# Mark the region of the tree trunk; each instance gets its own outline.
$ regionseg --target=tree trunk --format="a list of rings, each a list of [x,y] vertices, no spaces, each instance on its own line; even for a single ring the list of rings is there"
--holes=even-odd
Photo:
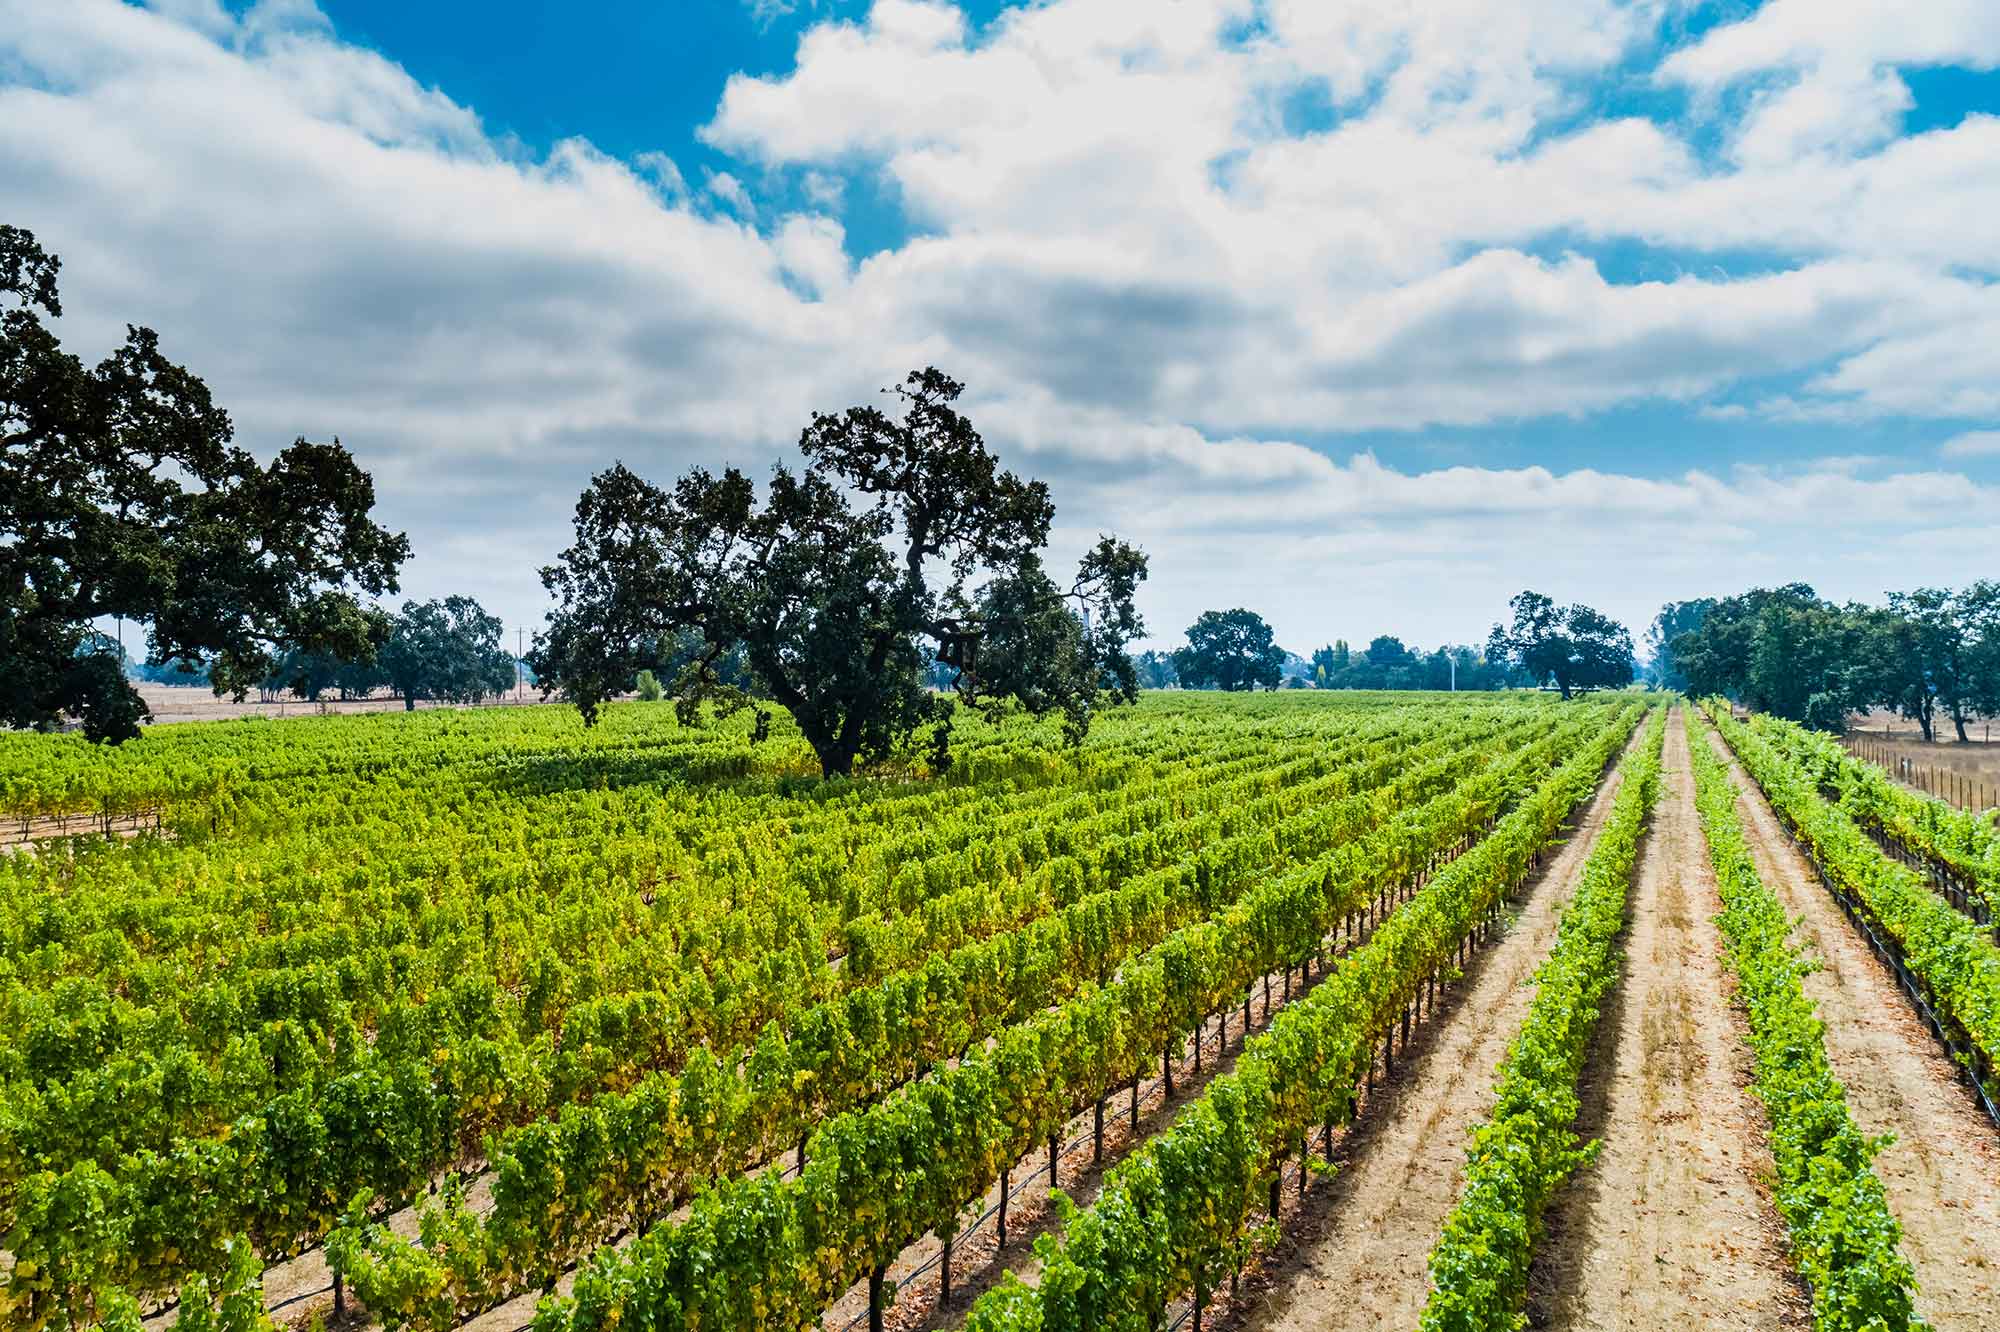
[[[415,707],[415,700],[414,696],[406,692],[403,700],[405,704],[406,711],[414,711]]]
[[[1969,737],[1967,731],[1965,717],[1954,708],[1952,718],[1956,731],[1957,738],[1960,743],[1969,743]]]

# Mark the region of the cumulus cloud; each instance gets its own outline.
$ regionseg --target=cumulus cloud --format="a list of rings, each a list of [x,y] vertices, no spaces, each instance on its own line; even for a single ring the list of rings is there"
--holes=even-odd
[[[2000,456],[2000,431],[1973,431],[1956,435],[1940,445],[1939,451],[1943,456],[1957,458]]]
[[[701,138],[732,162],[685,176],[664,152],[617,160],[578,138],[533,155],[387,55],[348,44],[306,0],[229,11],[214,1],[0,0],[0,186],[8,214],[65,257],[66,339],[95,355],[140,321],[211,382],[253,448],[339,433],[375,472],[389,517],[417,539],[412,592],[473,591],[517,623],[540,615],[533,570],[562,545],[577,488],[615,457],[662,478],[695,463],[766,469],[813,411],[863,401],[912,366],[937,362],[972,384],[971,413],[1008,461],[1053,482],[1062,556],[1115,529],[1154,552],[1147,610],[1168,635],[1210,602],[1267,607],[1288,642],[1388,628],[1433,641],[1525,585],[1591,598],[1638,621],[1661,599],[1799,576],[1838,596],[1961,577],[1976,543],[1905,542],[1952,511],[1991,514],[1996,496],[1937,463],[1982,457],[2000,411],[2000,232],[1963,222],[2000,213],[2000,117],[1900,137],[1903,62],[1995,63],[1987,7],[1951,0],[1894,20],[1778,0],[1674,53],[1657,49],[1670,0],[1390,3],[1062,0],[1009,10],[982,28],[943,0],[890,0],[806,26],[790,69],[730,79]],[[1491,466],[1479,433],[1646,403],[1680,404],[1690,428],[1926,418],[1964,430],[1938,456],[1856,467],[1839,437],[1813,467],[1696,467],[1605,446],[1591,466]],[[1588,89],[1632,72],[1693,94],[1698,119],[1747,102],[1718,160],[1683,122],[1594,112]],[[1399,466],[1341,443],[1345,432],[1472,431],[1465,466]],[[856,263],[845,211],[858,196],[898,200],[918,233]],[[1609,243],[1660,248],[1662,280],[1614,280],[1592,255]]]
[[[1805,155],[1854,153],[1890,140],[1913,100],[1896,66],[1957,65],[1988,69],[2000,63],[2000,25],[1985,0],[1944,0],[1908,7],[1863,0],[1770,0],[1745,20],[1716,28],[1692,46],[1673,53],[1660,67],[1661,76],[1711,95],[1747,81],[1759,81],[1750,110],[1732,136],[1734,154],[1747,164],[1782,165]]]

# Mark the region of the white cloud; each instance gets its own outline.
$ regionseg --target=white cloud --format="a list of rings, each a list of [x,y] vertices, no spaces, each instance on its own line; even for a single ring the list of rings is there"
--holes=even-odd
[[[1963,64],[1982,68],[2000,64],[2000,25],[1986,0],[1934,0],[1910,7],[1873,0],[1769,0],[1743,21],[1713,28],[1696,44],[1672,55],[1662,65],[1666,76],[1709,87],[1751,77],[1775,68],[1801,68],[1827,64]]]
[[[844,234],[840,224],[827,217],[814,215],[794,215],[785,219],[773,240],[774,249],[785,270],[794,277],[818,300],[838,293],[848,280],[850,267],[844,248]]]
[[[1939,446],[1939,453],[1945,457],[1964,458],[2000,456],[2000,431],[1989,430],[1967,432],[1954,436]]]
[[[1732,138],[1737,159],[1755,165],[1780,166],[1807,154],[1855,154],[1889,141],[1913,100],[1894,66],[1946,64],[1988,69],[2000,63],[2000,23],[1989,0],[1935,0],[1919,5],[1894,5],[1875,0],[1771,0],[1746,19],[1710,30],[1699,42],[1670,56],[1660,67],[1664,79],[1685,84],[1711,97],[1735,84],[1778,78],[1778,86],[1758,91],[1751,110]]]
[[[651,179],[656,185],[665,199],[674,202],[684,200],[689,190],[684,175],[675,161],[666,153],[654,151],[638,153],[633,160],[633,164],[641,174]]]
[[[1828,428],[1829,453],[1854,452],[1833,427],[1890,416],[1955,420],[1980,442],[2000,418],[2000,231],[1964,222],[2000,214],[2000,117],[1898,139],[1901,60],[1993,61],[1983,7],[1946,3],[1902,23],[1775,2],[1666,59],[1659,77],[1707,98],[1759,87],[1720,167],[1673,124],[1594,115],[1582,89],[1644,60],[1670,0],[1393,3],[1060,0],[1010,11],[976,34],[952,5],[895,0],[807,29],[790,72],[730,80],[703,137],[742,164],[688,181],[665,153],[616,162],[579,139],[535,158],[382,55],[344,44],[309,4],[263,5],[235,18],[211,0],[164,0],[151,12],[106,0],[0,2],[0,196],[65,259],[66,338],[93,356],[141,321],[210,381],[254,448],[339,433],[375,471],[391,517],[417,537],[412,591],[474,590],[516,621],[539,614],[533,569],[563,544],[570,503],[587,474],[618,456],[661,478],[696,462],[765,468],[812,411],[859,402],[915,364],[940,363],[972,384],[972,416],[1009,461],[1052,481],[1070,554],[1102,529],[1132,534],[1155,554],[1148,612],[1167,635],[1212,601],[1268,608],[1287,642],[1388,629],[1431,642],[1530,584],[1642,618],[1663,598],[1805,576],[1840,597],[1965,576],[1976,545],[1892,541],[1939,523],[1938,493],[1977,513],[2000,496],[1928,461],[1707,470],[1629,458],[1608,438],[1594,467],[1489,466],[1513,424],[1659,400],[1689,404],[1688,422],[1810,421]],[[854,265],[847,252],[845,180],[875,171],[927,233]],[[1402,468],[1324,442],[1349,430],[1494,429],[1457,467]],[[1602,241],[1666,247],[1659,281],[1613,282],[1588,257]],[[1296,99],[1326,108],[1310,133],[1287,124]]]
[[[734,174],[727,172],[710,172],[707,181],[707,190],[729,208],[747,219],[755,219],[757,208],[747,189]]]

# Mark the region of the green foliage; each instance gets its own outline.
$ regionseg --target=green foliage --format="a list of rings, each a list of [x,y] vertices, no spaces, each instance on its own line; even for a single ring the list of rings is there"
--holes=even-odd
[[[1776,1201],[1786,1220],[1797,1265],[1812,1291],[1817,1332],[1902,1329],[1922,1326],[1913,1308],[1914,1270],[1899,1250],[1900,1230],[1869,1162],[1888,1139],[1870,1139],[1855,1125],[1826,1056],[1820,1020],[1800,981],[1817,964],[1788,942],[1792,922],[1758,874],[1737,813],[1737,789],[1704,734],[1691,746],[1697,802],[1724,909],[1718,919],[1748,1017],[1755,1072],[1753,1090],[1766,1109],[1776,1172]]]
[[[651,670],[639,670],[635,680],[635,690],[639,701],[651,703],[658,702],[665,697],[665,690]]]
[[[368,622],[356,595],[391,592],[409,543],[372,522],[374,486],[340,444],[293,443],[266,466],[232,443],[232,426],[198,377],[164,358],[153,330],[129,327],[125,344],[93,368],[64,350],[42,316],[58,317],[57,263],[26,230],[0,226],[0,325],[0,629],[0,724],[48,730],[75,716],[92,740],[122,741],[136,736],[147,711],[113,655],[93,649],[95,620],[116,616],[147,626],[152,663],[203,663],[217,692],[243,696],[267,676],[284,645],[360,660],[369,656]]]
[[[1285,659],[1284,651],[1275,644],[1270,626],[1258,615],[1244,608],[1207,612],[1186,630],[1187,646],[1172,653],[1172,663],[1180,683],[1186,688],[1234,691],[1257,688],[1276,689]]]
[[[1240,1252],[1259,1185],[1313,1125],[1346,1121],[1372,1052],[1424,980],[1447,965],[1463,938],[1523,876],[1627,736],[1642,709],[1633,707],[1603,714],[1609,723],[1569,749],[1570,757],[1527,795],[1478,845],[1440,871],[1319,986],[1280,1015],[1174,1124],[1108,1173],[1096,1204],[1069,1220],[1062,1237],[1037,1241],[1044,1271],[1036,1288],[1009,1282],[981,1297],[966,1324],[974,1332],[1031,1327],[1061,1332],[1152,1326],[1166,1298],[1216,1281]]]
[[[1471,691],[1491,690],[1533,682],[1503,661],[1489,660],[1480,649],[1462,645],[1446,645],[1423,655],[1403,647],[1398,640],[1384,637],[1373,641],[1369,652],[1357,655],[1347,651],[1344,643],[1315,651],[1311,679],[1321,689]]]
[[[872,1100],[963,1046],[1106,981],[1175,932],[1231,907],[1267,876],[1304,878],[1309,858],[1395,874],[1431,826],[1506,793],[1505,774],[1573,742],[1588,718],[1498,697],[1395,706],[1377,698],[1154,696],[1071,751],[1025,721],[959,737],[951,782],[827,786],[795,779],[814,765],[809,749],[783,726],[757,751],[738,727],[684,729],[658,710],[620,704],[587,731],[566,708],[428,713],[160,727],[144,747],[97,748],[74,736],[0,735],[0,813],[159,809],[172,838],[73,839],[0,861],[0,1026],[0,1213],[18,1274],[61,1273],[56,1316],[99,1316],[119,1290],[156,1301],[195,1273],[222,1281],[236,1235],[273,1261],[326,1234],[364,1188],[392,1207],[443,1174],[484,1161],[497,1172],[492,1230],[475,1231],[441,1201],[423,1262],[448,1298],[541,1271],[551,1251],[586,1252],[597,1226],[661,1216],[667,1202]]]
[[[1929,993],[1932,1005],[1944,1021],[1960,1030],[1975,1050],[1991,1095],[2000,1093],[1995,1083],[1996,1055],[2000,1055],[2000,952],[1986,932],[1935,894],[1921,876],[1885,855],[1847,811],[1823,798],[1808,770],[1731,715],[1726,704],[1710,703],[1707,714],[1780,815],[1838,890],[1849,897],[1901,949],[1907,967]]]
[[[1467,791],[1408,812],[1391,828],[1261,883],[1211,920],[1191,924],[1074,1000],[1009,1030],[988,1050],[975,1045],[961,1061],[877,1105],[834,1118],[813,1138],[804,1175],[781,1184],[766,1178],[726,1185],[698,1199],[686,1222],[658,1228],[619,1253],[602,1252],[580,1275],[572,1299],[544,1301],[536,1324],[543,1329],[808,1326],[854,1280],[928,1230],[949,1226],[1003,1166],[1055,1131],[1074,1110],[1132,1077],[1255,978],[1316,951],[1330,925],[1480,827],[1518,788],[1523,769],[1477,781]],[[1223,1158],[1157,1140],[1113,1179],[1157,1169],[1167,1210],[1193,1232],[1243,1224],[1243,1210],[1226,1211],[1229,1185],[1264,1171],[1244,1163],[1296,1138],[1265,1118],[1277,1105],[1288,1115],[1317,1112],[1333,1098],[1313,1096],[1314,1078],[1289,1069],[1282,1080],[1242,1072],[1210,1086],[1202,1141],[1232,1144]],[[1528,863],[1530,830],[1549,822],[1549,796],[1537,796],[1532,817],[1512,820],[1459,862],[1473,869],[1439,874],[1437,894],[1474,913],[1492,899],[1476,886]],[[1382,957],[1404,959],[1419,971],[1377,974],[1364,986],[1335,987],[1372,1005],[1398,1004],[1449,949],[1441,923],[1396,939],[1393,924],[1418,907],[1413,902],[1392,916]],[[1572,763],[1601,762],[1634,714],[1605,710],[1580,719],[1533,746],[1536,773],[1554,752],[1582,751]],[[1162,1291],[1186,1265],[1174,1250],[1136,1235],[1102,1250],[1141,1290]],[[1321,1047],[1270,1036],[1302,1063]],[[1593,778],[1565,765],[1562,791]],[[1333,1076],[1347,1094],[1355,1071],[1344,1063]],[[1102,1205],[1078,1216],[1073,1231],[1091,1226]],[[1171,1266],[1133,1269],[1151,1253]],[[1366,1029],[1371,1040],[1387,1018],[1379,1011]]]
[[[503,694],[515,684],[515,659],[501,646],[502,624],[470,597],[457,595],[424,603],[409,602],[389,624],[379,656],[382,673],[411,710],[420,699],[475,704],[487,696]]]
[[[1169,688],[1179,683],[1174,667],[1171,654],[1155,650],[1149,650],[1136,655],[1132,660],[1136,677],[1141,687],[1151,689]]]
[[[1521,1308],[1543,1209],[1558,1187],[1595,1153],[1595,1144],[1582,1144],[1572,1127],[1579,1108],[1577,1082],[1605,996],[1617,984],[1626,898],[1642,834],[1658,795],[1666,713],[1657,710],[1641,745],[1622,763],[1623,782],[1561,919],[1557,943],[1534,977],[1536,993],[1527,1017],[1500,1068],[1494,1110],[1474,1136],[1462,1191],[1428,1263],[1433,1287],[1421,1317],[1422,1332],[1474,1332],[1527,1326]]]
[[[1925,740],[1934,738],[1940,719],[1952,720],[1960,741],[1968,739],[1967,724],[1975,715],[2000,712],[2000,582],[1984,579],[1958,591],[1935,588],[1889,594],[1885,607],[1838,606],[1818,598],[1807,584],[1792,584],[1705,603],[1705,615],[1667,640],[1661,652],[1673,660],[1693,695],[1733,697],[1751,709],[1829,732],[1842,731],[1849,714],[1882,705],[1918,723]]]
[[[1629,631],[1592,608],[1580,604],[1561,607],[1542,594],[1526,590],[1509,600],[1514,616],[1511,626],[1495,625],[1490,633],[1486,656],[1494,662],[1511,662],[1538,684],[1553,679],[1565,700],[1577,689],[1624,687],[1633,680],[1633,647]]]
[[[1674,642],[1683,635],[1699,630],[1709,612],[1716,604],[1713,598],[1699,598],[1686,601],[1667,603],[1655,617],[1646,634],[1646,640],[1651,652],[1650,678],[1654,685],[1665,690],[1687,692],[1690,686],[1686,675],[1675,655]]]
[[[1049,1034],[1031,1023],[1054,1003],[1067,1005],[1053,1021],[1065,1047],[1087,1051],[1114,1037],[1123,1006],[1157,1004],[1158,959],[1139,955],[1229,907],[1265,877],[1284,873],[1312,883],[1335,867],[1369,866],[1368,875],[1395,871],[1410,855],[1398,845],[1409,827],[1443,815],[1456,828],[1504,790],[1503,773],[1540,755],[1553,736],[1514,749],[1545,728],[1517,717],[1494,733],[1488,717],[1471,728],[1440,727],[1436,712],[1380,738],[1363,738],[1318,779],[1294,774],[1246,805],[1241,789],[1209,787],[1216,814],[1197,819],[1193,800],[1160,850],[1168,865],[1085,897],[1013,931],[939,955],[917,968],[799,1016],[787,1037],[768,1029],[758,1043],[705,1066],[693,1091],[689,1075],[649,1077],[627,1094],[603,1096],[489,1146],[489,1162],[500,1174],[492,1210],[479,1227],[468,1218],[446,1230],[473,1236],[460,1254],[413,1257],[396,1237],[380,1233],[349,1267],[357,1292],[374,1308],[372,1262],[391,1279],[428,1261],[465,1315],[540,1283],[549,1272],[628,1222],[672,1210],[681,1192],[727,1172],[723,1163],[767,1158],[831,1117],[870,1103],[937,1061],[993,1036],[1004,1050],[1021,1041],[1040,1050]],[[884,927],[865,942],[851,933],[847,965],[873,974],[905,951]],[[1094,990],[1139,957],[1137,979]]]
[[[1818,790],[1835,794],[1840,808],[1860,825],[1896,843],[1961,883],[1971,898],[1983,901],[1992,916],[2000,917],[2000,824],[1990,815],[1962,811],[1941,800],[1910,790],[1891,780],[1879,767],[1852,755],[1831,738],[1780,719],[1757,715],[1749,722],[1756,734],[1803,768]]]
[[[1016,705],[1039,717],[1059,712],[1071,741],[1080,740],[1103,696],[1130,701],[1138,688],[1124,645],[1143,629],[1132,600],[1147,567],[1142,553],[1106,536],[1086,555],[1067,588],[1048,577],[1039,560],[1054,512],[1045,484],[1006,473],[955,403],[964,386],[928,368],[892,389],[903,410],[897,417],[870,406],[814,417],[801,439],[805,470],[775,469],[761,506],[751,479],[732,467],[719,477],[698,469],[663,491],[619,466],[596,477],[577,503],[575,542],[541,576],[557,606],[530,659],[546,692],[561,692],[592,722],[600,703],[624,690],[637,669],[659,665],[685,633],[699,635],[702,650],[668,685],[685,721],[708,701],[726,715],[768,697],[786,708],[829,776],[850,774],[856,762],[889,759],[926,731],[934,767],[948,762],[953,700],[928,690],[927,657],[956,670],[956,701],[994,714]],[[718,665],[739,651],[755,685],[748,690],[725,679]]]

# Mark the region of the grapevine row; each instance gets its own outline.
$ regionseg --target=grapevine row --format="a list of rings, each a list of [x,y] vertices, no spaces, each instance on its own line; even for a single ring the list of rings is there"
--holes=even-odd
[[[1779,718],[1754,716],[1750,724],[1759,735],[1809,771],[1822,790],[1833,793],[1841,807],[1879,839],[1921,862],[1954,897],[1954,905],[1972,914],[1981,923],[1992,924],[2000,899],[2000,827],[1992,819],[1957,809],[1943,801],[1910,790],[1890,780],[1878,766],[1855,757],[1830,738]]]
[[[1821,797],[1810,775],[1733,716],[1725,703],[1707,705],[1711,720],[1831,888],[1892,942],[1899,956],[1942,1023],[1969,1042],[1969,1069],[1989,1101],[2000,1093],[1994,1060],[2000,1052],[2000,950],[1974,923],[1934,894],[1920,876],[1886,855],[1845,811]]]
[[[1383,847],[1351,844],[1329,860],[1260,887],[1220,917],[1185,929],[1126,969],[1114,983],[1008,1033],[998,1044],[873,1109],[839,1117],[815,1135],[806,1171],[791,1181],[760,1178],[728,1185],[698,1200],[686,1223],[656,1229],[621,1253],[602,1252],[579,1276],[572,1299],[545,1301],[536,1321],[540,1329],[805,1326],[838,1294],[928,1231],[950,1234],[962,1209],[1020,1154],[1058,1129],[1073,1112],[1129,1078],[1255,977],[1315,953],[1333,925],[1489,817],[1508,793],[1496,786],[1463,802],[1461,818],[1410,833],[1409,859],[1385,873]],[[1488,865],[1496,845],[1514,847],[1517,835],[1495,831],[1380,927],[1363,955],[1395,950],[1394,925],[1469,863]],[[1597,736],[1563,772],[1595,755],[1593,775],[1633,717],[1621,716],[1623,727],[1600,713]],[[1370,1003],[1407,1000],[1410,989],[1377,980]],[[1212,1084],[1203,1106],[1243,1080],[1240,1073]],[[1107,1197],[1134,1168],[1128,1163],[1107,1182]],[[1301,1007],[1351,972],[1345,966]]]
[[[761,1144],[787,1139],[803,1125],[873,1098],[879,1077],[860,1084],[860,1096],[820,1097],[812,1092],[825,1070],[796,1064],[781,1047],[731,1081],[726,1071],[693,1089],[664,1082],[635,1089],[634,1095],[567,1110],[554,1122],[529,1127],[495,1152],[494,1210],[479,1222],[459,1208],[429,1224],[444,1242],[421,1253],[382,1226],[343,1239],[343,1264],[362,1300],[396,1325],[404,1308],[431,1327],[479,1309],[547,1280],[566,1261],[628,1222],[670,1211],[687,1185],[727,1172],[717,1165],[755,1154]],[[1090,914],[1055,922],[1068,936],[1052,938],[1047,952],[1062,959],[1052,974],[985,1026],[952,1026],[947,1040],[927,1042],[917,1057],[934,1059],[959,1051],[1051,1002],[1068,999],[1091,977],[1102,983],[1132,953],[1236,900],[1254,873],[1270,873],[1369,833],[1412,801],[1427,801],[1467,779],[1504,749],[1504,738],[1439,756],[1388,787],[1349,798],[1291,836],[1274,829],[1261,856],[1221,878],[1222,862],[1205,859],[1159,885],[1138,886]],[[898,1076],[910,1067],[911,1054],[864,1044],[849,1053],[862,1070],[878,1060]],[[927,997],[932,1013],[956,1013],[962,1000],[957,986],[934,986]],[[1122,932],[1106,928],[1109,921],[1130,922]]]
[[[1580,1105],[1577,1083],[1600,1013],[1600,1001],[1618,983],[1626,901],[1642,835],[1659,792],[1666,712],[1657,710],[1639,747],[1623,760],[1621,786],[1559,923],[1557,942],[1532,979],[1537,989],[1526,1019],[1499,1069],[1494,1109],[1475,1133],[1461,1193],[1428,1260],[1432,1288],[1420,1320],[1421,1332],[1478,1332],[1515,1325],[1526,1293],[1530,1261],[1545,1205],[1566,1179],[1595,1155],[1596,1143],[1582,1144],[1573,1127]]]
[[[215,1266],[231,1234],[249,1230],[267,1251],[328,1221],[354,1189],[393,1179],[418,1184],[437,1157],[429,1107],[454,1088],[440,1088],[417,1066],[406,1079],[391,1064],[388,1079],[336,1079],[331,1095],[313,1103],[296,1096],[228,1136],[126,1161],[114,1178],[88,1162],[60,1176],[30,1176],[24,1185],[16,1250],[39,1265],[50,1301],[76,1303],[88,1292],[115,1285],[154,1290],[180,1270]],[[858,1033],[881,1029],[892,1013],[921,1014],[916,1035],[931,1036],[934,1058],[943,1042],[963,1036],[923,1025],[935,1015],[933,990],[958,974],[948,968],[915,976],[884,1003],[805,1035],[791,1056],[782,1038],[767,1039],[743,1059],[741,1078],[758,1086],[763,1113],[815,1106],[811,1095],[772,1097],[765,1083],[777,1060],[788,1071],[839,1072],[838,1052]],[[1003,1004],[1016,984],[1031,998],[1057,974],[1069,944],[1050,936],[1033,949],[983,949],[964,969],[962,983],[983,987]],[[1227,841],[1210,848],[1177,890],[1183,903],[1196,901],[1224,871],[1238,876],[1254,862],[1226,853]],[[77,1205],[137,1219],[138,1227],[105,1244],[67,1231],[59,1220]],[[710,1116],[739,1082],[737,1070],[701,1052],[689,1085]],[[719,1134],[689,1144],[688,1158],[716,1171],[741,1158],[742,1140]],[[1118,923],[1098,901],[1074,916],[1078,933]],[[1393,771],[1382,757],[1358,757],[1352,780],[1374,782]],[[500,1172],[535,1199],[545,1185],[529,1156],[524,1172]],[[1160,896],[1160,885],[1140,885],[1125,908],[1126,914]],[[1308,816],[1338,836],[1337,808]],[[634,1100],[639,1124],[658,1102],[643,1096]],[[1244,838],[1247,850],[1272,841],[1261,828]],[[836,1083],[826,1094],[860,1094],[864,1087]],[[746,1114],[745,1130],[771,1127]]]
[[[1751,1088],[1765,1109],[1776,1172],[1776,1203],[1787,1224],[1793,1256],[1812,1293],[1816,1332],[1894,1332],[1919,1325],[1914,1309],[1914,1270],[1899,1249],[1901,1231],[1870,1162],[1884,1141],[1866,1137],[1850,1116],[1843,1088],[1829,1065],[1816,1007],[1803,991],[1802,978],[1818,964],[1788,942],[1792,922],[1757,870],[1737,812],[1738,790],[1704,734],[1691,745],[1697,804],[1724,909],[1718,921],[1747,1013],[1755,1079]]]
[[[1219,1078],[1164,1132],[1107,1175],[1096,1204],[1070,1218],[1061,1241],[1039,1246],[1044,1268],[1037,1286],[1010,1280],[981,1298],[966,1325],[975,1332],[1031,1327],[1054,1330],[1157,1326],[1169,1299],[1192,1290],[1198,1309],[1224,1268],[1240,1260],[1256,1197],[1292,1151],[1303,1153],[1307,1131],[1348,1121],[1375,1048],[1483,927],[1593,786],[1644,710],[1636,705],[1575,751],[1481,841],[1423,888],[1302,1001],[1286,1009],[1267,1033],[1250,1043],[1231,1074]],[[603,1329],[651,1290],[612,1284],[601,1269],[578,1281],[573,1308],[546,1303],[538,1331]],[[671,1325],[643,1305],[637,1326]]]

